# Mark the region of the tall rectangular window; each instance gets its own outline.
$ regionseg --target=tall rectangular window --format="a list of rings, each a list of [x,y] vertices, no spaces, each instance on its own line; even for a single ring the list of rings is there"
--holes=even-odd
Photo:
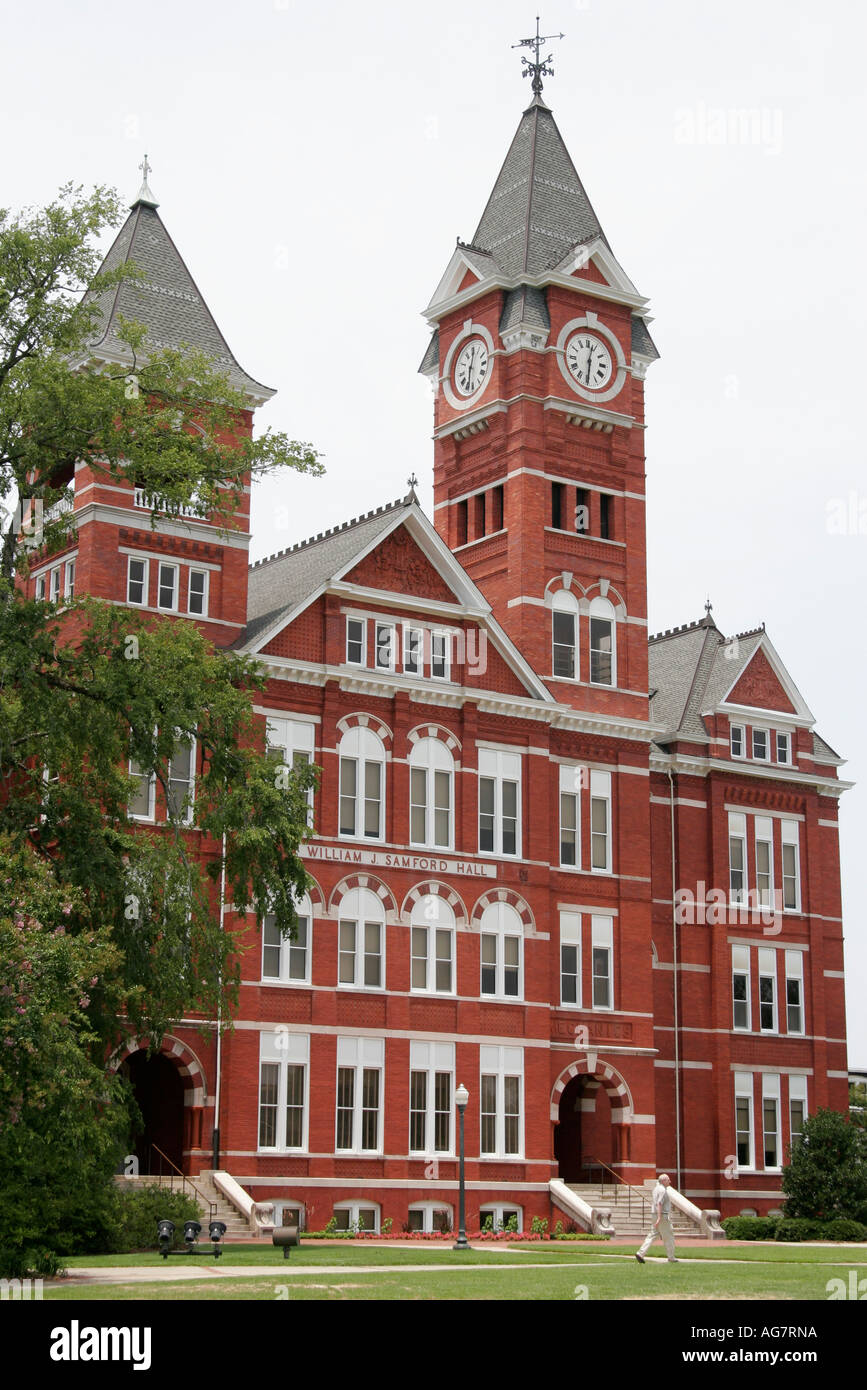
[[[340,920],[338,927],[338,982],[342,985],[380,989],[384,986],[384,926],[380,921]]]
[[[520,854],[520,801],[521,755],[480,748],[478,756],[479,810],[479,852],[507,856]]]
[[[581,974],[581,914],[560,911],[560,954],[561,1004],[568,1006],[580,1006],[582,1001]]]
[[[45,601],[46,595],[46,575],[42,573],[36,580],[36,586],[35,597],[37,601]]]
[[[764,1150],[764,1169],[769,1170],[778,1170],[781,1166],[780,1133],[779,1115],[780,1105],[780,1074],[762,1073],[763,1144]]]
[[[607,618],[596,617],[591,614],[590,621],[590,683],[611,686],[614,682],[613,674],[614,628],[613,622]]]
[[[309,1060],[309,1036],[288,1032],[269,1031],[260,1033],[259,1122],[259,1150],[295,1151],[304,1150],[307,1145],[307,1084]]]
[[[773,906],[773,822],[771,818],[756,816],[754,820],[755,832],[756,883],[759,905],[763,907]]]
[[[262,974],[263,980],[278,980],[282,982],[305,983],[310,980],[310,912],[299,912],[295,935],[291,938],[284,936],[276,925],[276,918],[271,914],[264,916],[262,933],[263,939]]]
[[[404,627],[404,636],[403,670],[405,674],[419,675],[423,673],[424,646],[423,641],[423,630],[415,627]]]
[[[733,1008],[733,1027],[737,1030],[750,1030],[751,1013],[750,948],[746,946],[732,945],[732,986]]]
[[[148,561],[128,556],[127,601],[130,605],[137,605],[146,606],[148,598]]]
[[[611,539],[611,508],[612,500],[609,494],[601,493],[599,497],[600,513],[600,538],[605,539]]]
[[[575,531],[580,534],[588,534],[590,529],[590,517],[587,491],[582,488],[576,488],[575,520]]]
[[[174,611],[178,608],[178,566],[160,561],[158,569],[158,608]]]
[[[745,745],[745,731],[743,726],[731,724],[730,729],[730,754],[733,759],[742,759],[745,755],[744,751]]]
[[[65,570],[64,589],[64,596],[70,599],[74,597],[75,591],[75,578],[76,562],[74,558],[66,562]]]
[[[745,814],[730,812],[728,816],[729,851],[729,870],[730,880],[729,899],[732,904],[746,904],[748,887],[746,857],[746,819]]]
[[[410,1040],[410,1153],[440,1154],[453,1152],[453,1104],[455,1053],[455,1044]]]
[[[61,581],[61,569],[58,565],[50,571],[50,594],[51,602],[58,602],[60,597]]]
[[[336,1150],[354,1152],[378,1152],[381,1148],[383,1092],[384,1040],[367,1037],[362,1038],[339,1036],[337,1042]]]
[[[805,1121],[807,1117],[807,1076],[790,1074],[788,1079],[789,1089],[789,1110],[790,1142],[793,1146],[801,1137]]]
[[[395,664],[395,629],[392,624],[382,623],[375,623],[375,659],[376,669],[393,671]]]
[[[209,571],[190,568],[189,575],[188,600],[188,613],[199,616],[206,616],[208,611]]]
[[[611,774],[607,772],[592,770],[590,776],[590,821],[591,843],[591,872],[611,872],[612,867],[611,802]]]
[[[430,673],[432,678],[450,680],[450,634],[444,631],[431,631],[431,668]]]
[[[784,910],[801,912],[800,897],[799,823],[793,820],[782,820],[781,826],[782,872],[783,904]]]
[[[577,613],[554,608],[552,615],[552,657],[553,675],[574,680],[577,676]]]
[[[457,503],[457,545],[461,546],[467,543],[468,539],[468,499],[463,499]]]
[[[555,529],[563,529],[564,509],[564,499],[565,487],[562,483],[552,482],[551,487],[551,526]]]
[[[751,1170],[755,1168],[753,1129],[753,1078],[751,1073],[735,1073],[735,1113],[737,1162],[740,1169]]]
[[[346,627],[346,663],[360,665],[366,665],[366,620],[351,618],[347,618]]]
[[[193,804],[195,781],[196,744],[194,739],[178,738],[168,765],[167,796],[167,811],[171,818],[180,820],[185,824],[191,824],[193,819]]]
[[[496,532],[502,530],[504,526],[504,490],[503,485],[497,485],[491,491],[491,531]]]
[[[480,1049],[480,1155],[487,1157],[519,1157],[523,1150],[523,1049],[482,1045]]]
[[[592,924],[592,973],[593,1009],[610,1010],[614,1007],[613,972],[613,918],[593,915],[591,920]]]
[[[761,1032],[777,1032],[776,989],[777,954],[774,949],[758,948],[760,1027]]]
[[[137,779],[136,787],[132,794],[128,803],[128,814],[132,819],[154,820],[156,779],[154,773],[145,772],[135,760],[130,757],[129,764],[129,773]]]
[[[787,1033],[799,1035],[804,1034],[804,952],[799,950],[785,950],[787,1028]]]
[[[776,737],[776,757],[779,764],[789,765],[792,761],[791,752],[791,735],[787,733],[777,732]]]
[[[576,867],[580,866],[580,788],[582,776],[582,768],[572,765],[561,764],[559,770],[560,820],[560,863],[565,866]]]
[[[768,742],[768,730],[753,728],[752,733],[752,756],[754,760],[767,761],[769,757]]]

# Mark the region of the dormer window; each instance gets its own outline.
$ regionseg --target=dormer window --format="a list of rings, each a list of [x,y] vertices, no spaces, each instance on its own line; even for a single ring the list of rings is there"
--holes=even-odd
[[[395,630],[393,625],[384,623],[376,623],[376,647],[375,660],[377,669],[390,671],[394,669],[395,663],[394,647],[395,643]]]
[[[346,633],[346,661],[351,664],[364,665],[366,656],[366,624],[364,620],[349,618],[347,622]]]
[[[791,764],[792,760],[791,751],[791,734],[778,732],[776,735],[776,752],[778,764]]]
[[[740,759],[745,756],[744,743],[745,745],[745,731],[743,726],[737,725],[730,725],[730,749],[731,757]]]
[[[754,760],[763,761],[769,761],[768,740],[768,734],[767,730],[753,728],[752,733],[752,755]]]

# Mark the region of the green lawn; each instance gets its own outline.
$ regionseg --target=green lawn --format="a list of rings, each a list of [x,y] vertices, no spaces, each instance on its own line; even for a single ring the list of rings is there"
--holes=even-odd
[[[228,1247],[222,1265],[274,1263],[273,1275],[203,1277],[146,1284],[46,1285],[45,1300],[367,1300],[384,1301],[407,1300],[621,1300],[625,1299],[827,1301],[829,1278],[848,1278],[847,1271],[867,1265],[867,1250],[857,1246],[830,1248],[735,1244],[691,1250],[682,1245],[677,1269],[663,1262],[638,1266],[629,1247],[544,1247],[534,1245],[464,1253],[428,1248],[315,1247],[311,1244],[293,1252],[288,1263],[270,1247]],[[70,1267],[119,1264],[118,1256],[70,1261]],[[125,1262],[143,1268],[163,1264],[158,1256],[125,1257]],[[168,1262],[170,1271],[189,1268],[206,1261],[178,1257]],[[378,1265],[383,1273],[359,1272],[359,1265]],[[339,1272],[325,1272],[325,1267],[337,1265]],[[405,1268],[425,1264],[423,1271]]]

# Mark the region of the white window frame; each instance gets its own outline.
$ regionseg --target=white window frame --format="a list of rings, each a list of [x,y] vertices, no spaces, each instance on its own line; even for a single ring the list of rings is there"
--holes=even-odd
[[[590,770],[590,873],[611,874],[613,870],[612,798],[612,777],[610,772]],[[603,833],[593,829],[594,802],[604,802],[606,826],[604,833],[605,865],[594,865],[599,838]]]
[[[783,819],[781,823],[781,850],[783,911],[799,915],[802,911],[800,872],[800,845],[799,824],[797,820]],[[787,884],[794,882],[794,906],[786,906]],[[786,874],[787,849],[792,851],[791,857],[794,864],[795,874]]]
[[[766,728],[753,726],[751,729],[751,756],[753,761],[770,762],[770,731]],[[764,738],[765,748],[764,754],[759,754],[756,750],[756,743],[757,735]]]
[[[609,600],[601,597],[595,597],[590,604],[588,629],[589,643],[589,680],[591,685],[613,689],[617,688],[617,625],[615,609]],[[601,650],[593,646],[593,622],[604,622],[608,624],[611,647],[610,656],[610,680],[594,680],[594,653]]]
[[[265,914],[262,921],[261,979],[263,983],[287,985],[293,987],[302,987],[311,983],[313,917],[311,900],[308,893],[296,904],[298,920],[305,923],[304,943],[300,945],[297,938],[289,938],[281,934],[276,942],[266,941],[266,932],[274,929],[273,914]],[[279,950],[277,974],[266,972],[266,950]],[[296,966],[299,952],[303,952],[303,974],[292,974],[292,968]]]
[[[76,557],[66,559],[64,575],[64,597],[68,599],[74,599],[75,583]]]
[[[764,1171],[776,1173],[782,1170],[782,1145],[780,1091],[780,1075],[766,1072],[762,1074],[762,1155]],[[775,1139],[776,1163],[769,1165],[767,1161],[767,1135],[773,1132]],[[766,1126],[765,1106],[773,1102],[775,1113],[775,1127],[770,1131]]]
[[[448,902],[438,895],[429,894],[419,900],[413,907],[410,920],[410,991],[414,994],[434,994],[453,997],[456,993],[456,924],[453,910]],[[437,983],[438,975],[437,965],[447,958],[440,953],[444,941],[447,937],[450,985],[446,988],[440,988]],[[425,981],[424,985],[416,983],[416,963],[424,963]],[[416,948],[422,944],[422,931],[424,935],[424,954]]]
[[[451,658],[452,632],[446,629],[432,629],[430,633],[430,679],[449,682],[451,679]],[[434,670],[437,663],[442,665],[442,671]]]
[[[582,920],[580,912],[560,911],[560,1008],[582,1009]],[[576,968],[574,972],[564,970],[564,949],[576,950]],[[574,974],[576,999],[565,999],[564,981],[568,978],[572,979]]]
[[[434,1225],[434,1216],[442,1212],[446,1213],[448,1220],[448,1231],[454,1231],[454,1210],[451,1204],[434,1202],[413,1202],[408,1205],[408,1218],[412,1213],[422,1214],[421,1232],[425,1234],[434,1234],[440,1229]],[[412,1226],[408,1219],[411,1231]]]
[[[376,620],[374,624],[374,669],[381,671],[394,672],[396,668],[396,645],[397,639],[395,623]],[[380,657],[381,649],[385,651],[386,659],[381,661]]]
[[[523,1207],[513,1203],[486,1203],[480,1208],[479,1219],[480,1229],[484,1229],[484,1223],[489,1215],[493,1218],[494,1231],[504,1231],[507,1218],[504,1213],[517,1214],[518,1222],[518,1232],[523,1232],[524,1226],[524,1218]]]
[[[792,1130],[792,1103],[801,1103],[803,1107],[802,1124],[808,1119],[808,1079],[806,1074],[789,1074],[788,1079],[789,1100],[788,1104],[789,1138],[790,1147],[794,1142],[794,1138]]]
[[[453,755],[443,740],[429,737],[418,740],[413,746],[408,759],[410,788],[409,825],[410,845],[441,850],[450,850],[454,847],[455,799],[455,767]],[[447,836],[445,840],[437,839],[437,811],[443,811],[436,803],[438,783],[442,776],[447,777],[448,793],[447,818]],[[413,809],[424,807],[425,835],[418,839],[414,834],[414,823]],[[425,792],[424,801],[414,799],[414,787],[419,780],[413,773],[423,775]]]
[[[50,569],[49,573],[50,577],[50,601],[53,603],[58,602],[61,596],[61,565],[56,565]]]
[[[383,992],[386,986],[386,922],[384,905],[381,899],[368,888],[356,888],[348,891],[341,900],[338,913],[338,989]],[[368,958],[378,961],[379,983],[368,983],[366,979]],[[368,927],[378,927],[379,950],[373,953],[367,949]],[[352,962],[352,979],[343,978],[350,958]],[[353,943],[351,950],[343,943],[351,938]],[[351,935],[347,929],[351,926],[355,929]]]
[[[778,1033],[778,1008],[777,953],[774,948],[765,948],[759,947],[758,952],[759,1021],[759,1031],[765,1034],[772,1035]],[[766,1009],[768,1001],[762,1001],[762,980],[770,980],[772,984],[772,996],[770,1001],[772,1016],[772,1022],[770,1027],[765,1025],[763,1013],[763,1002]]]
[[[157,609],[162,612],[177,612],[179,607],[180,567],[177,563],[159,560],[157,564]],[[163,575],[163,571],[172,571],[174,576],[172,588],[172,604],[168,605],[162,603]]]
[[[190,740],[190,755],[189,774],[186,779],[180,779],[172,776],[172,759],[168,759],[167,772],[167,781],[170,787],[179,782],[187,788],[182,799],[187,801],[180,819],[180,824],[188,826],[192,824],[194,816],[197,757],[197,739],[193,736]],[[171,820],[168,803],[166,809],[166,819]]]
[[[381,1204],[366,1200],[360,1199],[353,1201],[343,1201],[334,1203],[332,1208],[335,1218],[337,1213],[346,1211],[348,1215],[348,1221],[346,1229],[351,1230],[354,1226],[358,1229],[367,1229],[376,1234],[380,1234],[381,1220]],[[372,1228],[361,1228],[359,1214],[361,1210],[374,1212],[374,1224]],[[345,1229],[340,1225],[337,1229]]]
[[[257,1119],[257,1151],[265,1153],[306,1153],[308,1148],[309,1109],[310,1039],[308,1035],[273,1030],[260,1032],[259,1073]],[[261,1143],[262,1121],[263,1069],[265,1065],[279,1067],[278,1077],[275,1144],[269,1145]],[[287,1144],[288,1067],[299,1067],[303,1068],[302,1097],[301,1144]]]
[[[776,731],[775,739],[776,745],[776,760],[779,765],[791,766],[793,762],[792,753],[792,734],[784,731]],[[781,756],[781,748],[785,749],[785,756]]]
[[[403,632],[402,672],[405,674],[423,677],[425,660],[425,633],[423,628],[404,624]],[[418,643],[416,648],[414,640],[417,636]],[[413,658],[415,665],[411,665]]]
[[[382,1154],[383,1141],[384,1080],[385,1042],[382,1038],[338,1036],[336,1061],[338,1084],[335,1089],[335,1154],[358,1153]],[[379,1075],[378,1094],[376,1146],[362,1148],[364,1099],[363,1086],[365,1071],[377,1071]],[[354,1071],[352,1119],[352,1146],[338,1148],[339,1128],[339,1074],[342,1069]],[[352,1204],[342,1203],[335,1205],[335,1210]],[[363,1204],[373,1206],[373,1202]]]
[[[744,813],[728,812],[728,853],[729,873],[728,900],[730,905],[746,906],[748,902],[749,880],[749,869],[747,853],[747,834],[746,817]],[[742,869],[735,869],[732,856],[732,841],[739,841],[741,847]],[[742,873],[742,887],[736,890],[733,885],[733,877],[736,872]]]
[[[754,847],[757,903],[760,908],[772,908],[774,904],[774,826],[773,819],[769,817],[754,816]],[[760,869],[759,845],[765,846],[767,854],[767,870]],[[768,880],[763,887],[762,878]]]
[[[785,949],[785,979],[786,995],[785,999],[786,1015],[786,1032],[792,1036],[803,1036],[805,1032],[804,961],[805,954],[803,950]],[[789,1002],[789,983],[798,983],[798,1005]],[[799,1018],[799,1026],[792,1028],[790,1024],[790,1010],[797,1007]]]
[[[373,842],[383,842],[385,829],[386,761],[385,747],[378,735],[366,726],[357,725],[344,732],[339,745],[339,821],[338,826],[340,838]],[[377,804],[374,798],[367,797],[367,768],[374,763],[379,766],[378,828],[375,834],[366,833],[366,812],[368,801]],[[344,793],[344,763],[353,762],[355,766],[355,789],[353,794]],[[344,801],[354,800],[353,830],[343,830]]]
[[[735,1152],[738,1174],[744,1172],[755,1173],[755,1132],[753,1090],[753,1074],[735,1072],[734,1077],[735,1128]],[[749,1131],[738,1129],[738,1100],[746,1100],[749,1123]],[[740,1140],[739,1135],[748,1133],[749,1157],[748,1163],[742,1165],[738,1152]]]
[[[127,811],[129,819],[147,823],[153,823],[155,819],[155,805],[156,775],[154,771],[148,774],[142,772],[131,755],[128,760],[128,771],[130,775],[138,777],[140,782],[146,777],[148,778],[148,813],[144,815],[130,812],[128,802]]]
[[[525,1103],[524,1094],[524,1060],[522,1048],[482,1045],[479,1049],[479,1114],[480,1118],[479,1151],[480,1159],[522,1159],[524,1152]],[[518,1078],[517,1149],[506,1149],[506,1134],[505,1095],[507,1078]],[[484,1077],[493,1077],[495,1081],[495,1109],[489,1113],[494,1116],[494,1148],[482,1151],[485,1127],[482,1123],[484,1092],[482,1081]]]
[[[346,639],[345,658],[347,664],[365,667],[367,663],[367,619],[348,616],[346,620]],[[349,654],[352,643],[360,643],[361,653],[357,659]],[[353,626],[360,627],[361,631],[360,639],[351,635]]]
[[[36,577],[35,592],[35,597],[37,601],[44,602],[46,599],[47,571]]]
[[[561,679],[580,680],[580,613],[576,596],[569,590],[560,589],[552,597],[551,632],[551,674]],[[558,615],[565,616],[571,620],[571,642],[557,642],[555,630]],[[568,664],[569,670],[557,670],[557,651],[558,647],[571,652],[571,660],[563,664]]]
[[[522,849],[522,757],[520,752],[509,752],[480,748],[478,752],[478,769],[479,799],[478,814],[479,856],[520,858]],[[482,813],[481,784],[483,780],[493,782],[493,848],[481,849],[481,821]],[[515,784],[515,851],[504,850],[503,788],[505,783]]]
[[[455,1128],[455,1043],[450,1043],[410,1039],[409,1129],[408,1150],[410,1154],[428,1157],[453,1157],[455,1152],[454,1132]],[[447,1113],[436,1109],[436,1079],[438,1075],[447,1075],[449,1079],[449,1097],[446,1147],[436,1147],[436,1115]],[[424,1121],[424,1146],[418,1147],[413,1145],[413,1115],[423,1113],[413,1108],[413,1072],[426,1075]]]
[[[479,992],[482,999],[495,999],[502,1002],[521,1002],[524,998],[524,973],[523,924],[517,911],[510,904],[498,901],[490,904],[484,909],[479,926],[480,940],[480,977]],[[482,988],[486,971],[491,969],[491,962],[484,962],[485,938],[495,942],[494,982],[495,986],[493,990]],[[517,964],[506,962],[506,939],[517,940]],[[517,992],[511,993],[505,991],[507,968],[511,978],[516,978]]]
[[[269,752],[282,754],[282,766],[291,771],[297,770],[299,766],[310,766],[314,764],[316,726],[311,722],[298,719],[268,716],[266,726],[266,745]],[[309,787],[306,794],[308,809],[307,824],[312,827],[314,807],[314,789]]]
[[[559,863],[561,867],[581,869],[581,788],[585,769],[579,765],[561,764],[559,770]],[[563,856],[564,840],[564,830],[570,834],[574,834],[574,858],[571,862]],[[571,811],[574,819],[574,826],[564,826],[564,800]]]
[[[732,945],[732,1030],[738,1032],[752,1032],[751,1022],[752,1018],[751,997],[751,955],[750,946]],[[743,976],[746,981],[746,992],[745,1001],[738,1000],[735,995],[734,983],[737,976]],[[746,1023],[737,1023],[737,1005],[745,1002]]]
[[[613,1012],[615,1005],[614,951],[614,917],[593,914],[591,918],[591,1000],[590,1007],[596,1012]],[[596,1003],[596,979],[607,979],[609,1000],[608,1004]],[[596,965],[596,952],[605,952],[607,956],[607,975],[597,974]]]
[[[207,617],[209,608],[209,570],[190,566],[188,572],[187,613],[195,617]],[[194,574],[202,576],[204,581],[202,593],[202,608],[200,613],[192,609],[191,600],[193,595],[192,590],[192,579]]]
[[[129,606],[148,607],[149,593],[149,572],[150,562],[148,558],[137,556],[128,556],[127,573],[127,592],[126,601]],[[132,582],[131,571],[133,564],[143,566],[143,578],[135,583],[142,582],[142,598],[140,603],[131,597],[131,586]]]
[[[742,760],[746,758],[746,733],[745,726],[737,724],[730,724],[730,755],[732,759],[737,759]],[[739,751],[735,751],[735,735],[738,735]]]

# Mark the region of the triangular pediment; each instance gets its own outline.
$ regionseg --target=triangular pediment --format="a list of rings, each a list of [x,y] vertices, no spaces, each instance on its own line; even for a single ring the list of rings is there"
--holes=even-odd
[[[355,584],[368,589],[382,589],[390,595],[402,594],[449,603],[462,602],[462,598],[445,580],[439,571],[425,554],[405,526],[399,526],[383,539],[343,576],[343,583]]]
[[[554,267],[555,273],[568,276],[579,282],[583,280],[592,284],[602,284],[632,300],[638,295],[638,290],[615,257],[610,248],[601,237],[588,244],[578,244]]]
[[[803,697],[787,671],[767,636],[763,633],[751,654],[739,663],[740,669],[735,672],[731,684],[721,699],[721,707],[733,707],[739,710],[769,711],[812,722],[813,717]],[[739,639],[734,637],[727,646],[733,649],[731,659],[738,661],[737,646]]]
[[[458,246],[453,253],[444,273],[432,297],[430,305],[426,313],[430,314],[433,308],[451,300],[468,289],[473,289],[488,278],[497,274],[497,267],[492,258],[481,252]]]

